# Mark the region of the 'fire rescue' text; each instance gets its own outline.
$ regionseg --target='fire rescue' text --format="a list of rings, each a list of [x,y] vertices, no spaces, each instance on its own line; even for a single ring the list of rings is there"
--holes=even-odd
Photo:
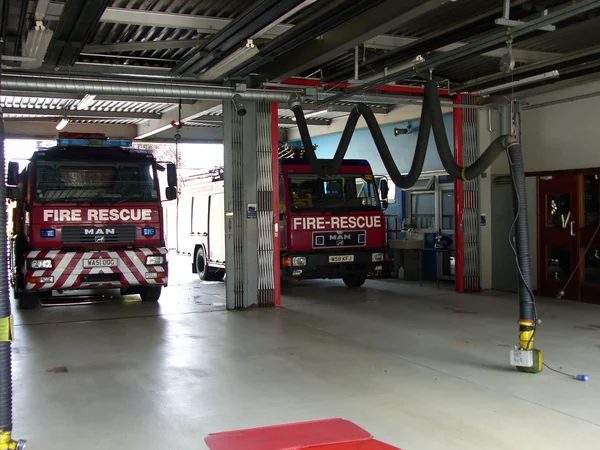
[[[363,228],[378,228],[382,226],[381,217],[377,216],[345,216],[337,217],[294,217],[292,221],[293,230],[327,230]]]
[[[49,209],[43,210],[43,218],[45,222],[50,221],[60,222],[97,221],[150,221],[152,218],[152,209],[88,209],[84,211],[77,209],[72,209],[68,210],[64,209],[57,210]]]

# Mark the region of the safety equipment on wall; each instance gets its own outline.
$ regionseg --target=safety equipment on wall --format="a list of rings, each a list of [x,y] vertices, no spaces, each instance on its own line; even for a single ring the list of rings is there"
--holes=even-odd
[[[448,143],[437,85],[435,81],[430,80],[425,83],[423,105],[415,153],[411,167],[407,175],[402,175],[396,165],[374,114],[367,105],[360,103],[355,105],[350,114],[337,149],[332,160],[327,164],[317,159],[299,97],[291,97],[289,103],[290,109],[294,112],[305,152],[304,156],[315,173],[323,179],[338,173],[360,116],[364,118],[385,167],[392,181],[402,189],[408,189],[417,182],[421,174],[427,150],[430,133],[432,128],[438,153],[443,166],[449,175],[458,180],[470,181],[482,174],[495,160],[500,154],[506,151],[509,156],[515,201],[516,248],[517,262],[519,269],[520,328],[519,332],[521,349],[533,350],[533,338],[537,321],[535,309],[535,299],[530,288],[531,277],[524,167],[520,143],[512,135],[503,135],[493,141],[480,157],[467,167],[463,167],[456,163],[453,153]],[[537,354],[541,356],[541,352],[536,350]]]

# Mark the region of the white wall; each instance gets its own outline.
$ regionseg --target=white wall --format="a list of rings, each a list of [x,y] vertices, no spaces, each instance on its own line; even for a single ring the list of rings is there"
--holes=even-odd
[[[587,98],[529,110],[525,109],[521,114],[522,140],[526,171],[536,171],[574,169],[600,166],[600,128],[598,120],[598,113],[600,109],[600,96]],[[600,92],[600,81],[567,88],[551,93],[524,99],[530,106],[552,101],[567,99],[571,97]]]
[[[422,105],[408,105],[406,106],[397,106],[387,114],[376,114],[377,121],[380,126],[388,124],[396,123],[419,119],[421,115]],[[312,137],[339,133],[343,131],[347,122],[347,117],[343,117],[338,119],[333,120],[329,126],[309,126],[309,132]],[[300,140],[298,128],[294,127],[287,130],[287,141]],[[367,126],[362,116],[357,123],[357,129],[366,128]],[[441,112],[444,114],[452,112],[452,108],[443,107]]]
[[[600,93],[600,80],[566,88],[554,92],[522,99],[530,106],[560,101],[560,103],[524,110],[521,115],[521,135],[526,171],[530,172],[600,167],[600,127],[598,119],[600,108],[600,95],[579,99],[573,97]],[[527,194],[530,244],[532,264],[532,285],[538,289],[537,270],[537,201],[536,182],[534,177],[527,177]]]

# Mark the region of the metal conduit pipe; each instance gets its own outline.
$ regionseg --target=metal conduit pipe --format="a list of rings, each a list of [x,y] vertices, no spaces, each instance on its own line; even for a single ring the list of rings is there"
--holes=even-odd
[[[305,157],[315,173],[323,178],[332,176],[339,170],[360,116],[364,117],[379,153],[391,179],[399,187],[405,189],[413,186],[421,175],[428,144],[430,130],[433,129],[437,150],[444,168],[453,178],[464,181],[472,180],[483,173],[502,152],[507,152],[511,168],[515,201],[516,253],[519,272],[519,298],[520,302],[519,339],[521,349],[531,350],[536,354],[537,362],[541,361],[541,352],[533,348],[536,322],[535,299],[531,290],[531,274],[524,167],[521,145],[514,137],[507,135],[497,138],[474,163],[467,167],[462,167],[456,163],[446,135],[437,84],[432,80],[425,83],[423,107],[417,145],[409,173],[405,176],[400,174],[374,115],[366,104],[357,104],[351,113],[332,161],[327,166],[317,158],[299,99],[292,97],[289,105],[295,115],[305,152]],[[534,369],[518,367],[522,371],[535,372],[541,370],[541,364],[535,362]]]
[[[245,91],[237,91],[233,88],[209,86],[193,86],[165,85],[138,83],[126,83],[99,81],[65,79],[61,80],[35,77],[13,77],[5,75],[2,81],[2,89],[7,90],[15,90],[60,93],[71,93],[105,95],[117,95],[146,97],[151,96],[166,98],[187,99],[221,100],[232,100],[237,93],[245,101],[259,101],[283,103],[289,102],[290,92],[249,89]]]

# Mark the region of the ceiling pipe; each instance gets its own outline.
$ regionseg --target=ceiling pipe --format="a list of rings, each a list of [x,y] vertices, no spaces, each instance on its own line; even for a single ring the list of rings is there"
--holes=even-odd
[[[283,84],[293,86],[291,85],[306,87],[306,86],[315,87],[322,87],[326,89],[342,89],[355,88],[360,86],[360,84],[354,84],[346,82],[340,83],[322,83],[321,81],[313,79],[290,78],[280,82]],[[385,92],[422,95],[424,91],[423,87],[404,86],[397,86],[386,85],[382,86],[374,87],[369,90],[376,91]],[[446,96],[451,95],[447,89],[439,89],[439,95]]]
[[[504,45],[506,38],[506,30],[501,30],[457,49],[438,56],[433,56],[418,65],[417,70],[422,73],[439,68],[446,64],[475,55],[479,55],[489,50]],[[536,31],[541,27],[567,20],[575,16],[595,10],[600,8],[600,3],[596,0],[582,0],[576,3],[565,6],[555,12],[515,27],[511,31],[513,39],[517,39]],[[339,101],[345,98],[374,88],[392,82],[414,75],[415,69],[409,68],[404,70],[349,89],[336,95],[325,101],[317,103],[319,107],[331,102]]]
[[[261,101],[287,103],[291,92],[251,89],[237,92],[234,88],[209,86],[182,86],[134,83],[123,83],[99,81],[77,80],[60,80],[35,77],[16,77],[5,75],[2,81],[2,89],[6,91],[11,90],[17,90],[43,92],[72,93],[102,95],[118,95],[147,97],[151,96],[167,98],[206,100],[232,100],[237,93],[244,101]]]

